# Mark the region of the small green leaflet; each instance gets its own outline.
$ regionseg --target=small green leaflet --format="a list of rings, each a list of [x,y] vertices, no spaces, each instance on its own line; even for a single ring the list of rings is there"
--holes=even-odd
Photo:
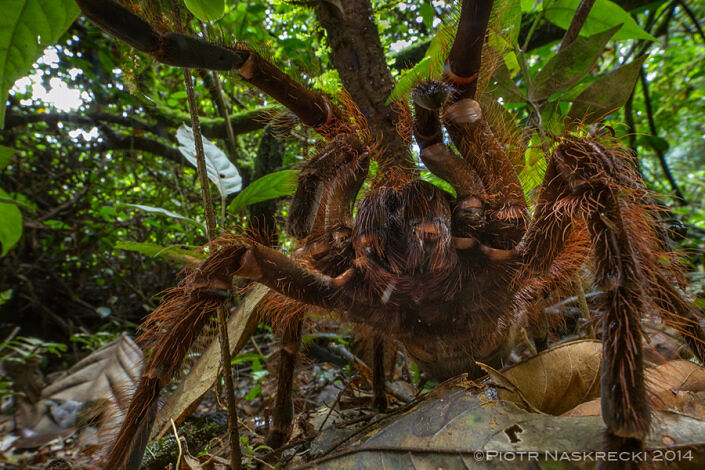
[[[16,204],[13,204],[0,202],[0,245],[2,245],[2,249],[0,256],[5,256],[10,249],[20,240],[23,228],[22,223],[22,215]],[[10,199],[6,192],[0,189],[0,199]]]
[[[0,170],[4,169],[8,165],[10,160],[16,151],[12,148],[0,145]]]
[[[225,12],[225,5],[224,0],[183,0],[188,10],[195,16],[202,21],[207,22],[215,21],[221,18]]]
[[[183,264],[195,264],[206,258],[205,254],[194,249],[184,249],[174,245],[168,246],[162,246],[157,244],[144,242],[119,241],[115,244],[115,248],[140,253],[152,258],[161,258],[171,262]]]
[[[207,228],[201,223],[195,220],[170,211],[162,208],[150,206],[135,204],[120,204],[121,207],[130,207],[142,210],[148,212],[160,214],[173,218],[186,221],[196,226],[201,229],[205,233]]]
[[[421,81],[440,77],[443,71],[443,66],[445,59],[453,40],[455,33],[455,29],[448,27],[441,27],[432,40],[426,53],[423,59],[412,68],[402,74],[387,100],[387,104],[407,97],[415,85]]]
[[[635,39],[642,39],[656,41],[654,37],[642,29],[628,12],[610,0],[596,0],[585,23],[580,31],[581,35],[590,36],[618,25],[623,25],[614,36],[614,40]],[[548,20],[560,27],[567,30],[581,0],[546,0],[544,4],[544,14]]]
[[[230,213],[236,214],[242,211],[246,207],[252,204],[263,201],[290,195],[296,191],[298,170],[285,170],[268,174],[252,182],[236,196],[229,206]]]

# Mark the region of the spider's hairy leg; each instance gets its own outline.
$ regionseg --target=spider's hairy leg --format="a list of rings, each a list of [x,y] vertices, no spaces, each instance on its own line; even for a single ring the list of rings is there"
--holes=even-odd
[[[513,246],[520,240],[526,229],[527,206],[519,179],[512,163],[491,129],[475,98],[482,57],[482,51],[493,2],[485,0],[464,0],[461,12],[457,34],[446,62],[444,79],[450,86],[452,91],[443,114],[443,120],[453,142],[461,154],[477,173],[486,192],[487,212],[489,225],[487,231],[496,235],[497,241],[504,249]]]
[[[485,41],[485,35],[494,3],[494,0],[463,0],[456,36],[446,61],[445,71],[446,77],[453,85],[455,90],[453,101],[457,101],[464,98],[474,99],[477,89],[477,79],[481,68],[482,48]]]
[[[353,133],[344,132],[329,142],[320,154],[307,162],[299,174],[297,190],[290,207],[287,223],[287,232],[296,238],[301,239],[311,236],[307,243],[320,242],[319,246],[328,245],[328,240],[323,241],[318,238],[325,232],[332,232],[338,229],[349,232],[352,225],[352,205],[358,192],[364,181],[369,167],[369,154],[358,137]]]
[[[301,344],[302,334],[303,317],[299,315],[292,321],[282,325],[279,356],[276,399],[268,434],[266,440],[267,445],[275,449],[281,447],[287,440],[291,432],[294,413],[293,398],[292,393],[296,360],[297,355]]]
[[[335,132],[341,124],[341,111],[324,96],[309,89],[297,82],[242,43],[238,43],[234,48],[220,46],[180,33],[169,32],[161,33],[156,30],[147,22],[130,11],[111,0],[77,0],[78,6],[89,19],[106,32],[124,41],[133,47],[154,56],[156,60],[173,66],[225,71],[235,70],[243,79],[272,97],[298,116],[304,124],[315,128],[324,135]]]
[[[231,276],[241,267],[241,261],[246,249],[241,243],[224,246],[181,281],[178,286],[167,291],[162,304],[150,314],[144,325],[145,333],[142,338],[151,351],[119,432],[107,457],[104,468],[119,469],[139,468],[152,424],[156,414],[158,399],[161,389],[168,384],[179,368],[188,351],[218,307],[227,299]]]
[[[521,275],[524,281],[544,277],[570,246],[569,242],[575,231],[584,221],[595,258],[595,285],[604,292],[601,299],[603,355],[601,385],[602,415],[607,427],[607,447],[619,446],[623,450],[640,448],[649,428],[650,413],[643,373],[641,316],[648,301],[647,296],[656,282],[670,285],[671,281],[665,273],[673,269],[662,265],[656,247],[656,218],[649,217],[643,190],[633,166],[613,141],[604,145],[592,139],[565,138],[555,150],[549,163],[536,210],[535,219],[520,247],[527,265]],[[677,307],[677,293],[669,287],[661,287],[662,296],[654,301],[664,307]]]
[[[457,202],[453,210],[453,229],[455,236],[469,237],[473,235],[475,230],[483,228],[485,224],[482,196],[484,189],[478,175],[469,163],[458,155],[443,142],[439,110],[447,98],[447,89],[444,84],[432,81],[426,81],[416,86],[412,94],[414,102],[414,136],[421,151],[420,156],[424,164],[432,173],[448,182],[455,189]]]
[[[233,276],[253,279],[288,297],[303,303],[334,309],[339,306],[339,281],[335,279],[307,269],[275,250],[248,240],[219,239],[212,243],[214,253],[165,295],[163,303],[150,315],[144,325],[146,331],[144,339],[151,350],[138,385],[129,407],[124,421],[107,459],[105,468],[115,469],[138,468],[135,464],[141,460],[155,412],[160,390],[167,385],[179,369],[186,354],[209,320],[227,299]]]

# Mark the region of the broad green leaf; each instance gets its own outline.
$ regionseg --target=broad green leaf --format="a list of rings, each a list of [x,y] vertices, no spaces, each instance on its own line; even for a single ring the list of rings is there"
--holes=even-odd
[[[514,82],[511,77],[511,73],[506,65],[502,60],[494,72],[493,79],[497,82],[497,87],[495,94],[502,97],[505,102],[510,103],[522,103],[526,102],[527,98],[524,93]]]
[[[532,88],[528,91],[531,101],[541,101],[554,94],[569,88],[581,80],[592,68],[601,54],[608,41],[620,27],[619,25],[606,31],[596,34],[585,39],[580,37],[563,50],[554,55],[538,73],[532,82]]]
[[[225,12],[225,7],[224,0],[184,0],[185,5],[192,14],[202,21],[207,22],[215,21],[221,18]]]
[[[585,23],[580,31],[580,35],[590,36],[621,24],[622,26],[614,36],[614,40],[634,39],[657,40],[640,27],[630,14],[621,7],[610,0],[596,0]],[[544,14],[548,20],[560,27],[567,30],[581,0],[551,0],[544,2]]]
[[[408,96],[414,86],[421,81],[431,79],[436,79],[440,77],[443,71],[443,65],[448,52],[450,49],[455,33],[453,29],[449,27],[441,27],[433,38],[423,59],[412,68],[403,73],[398,80],[387,101],[387,104],[404,98]]]
[[[125,207],[130,207],[142,210],[148,212],[161,214],[173,218],[186,221],[196,226],[201,229],[205,233],[207,228],[201,223],[195,220],[170,211],[162,208],[143,205],[133,204],[120,204],[120,206]]]
[[[124,250],[137,252],[153,258],[162,258],[168,261],[184,264],[197,264],[206,257],[203,253],[193,250],[184,249],[177,246],[163,246],[156,244],[145,242],[118,241],[115,245],[115,248]]]
[[[266,175],[249,184],[245,189],[241,191],[229,205],[229,211],[234,214],[238,213],[248,206],[255,203],[290,195],[296,191],[298,170],[284,170]]]
[[[430,30],[433,26],[433,22],[435,14],[433,7],[430,2],[424,2],[419,8],[419,15],[422,17],[424,25]]]
[[[587,124],[593,123],[600,120],[608,114],[622,107],[626,102],[633,90],[642,64],[647,57],[642,57],[632,62],[618,68],[600,77],[586,88],[574,101],[568,113],[568,117],[575,120],[579,120]]]
[[[522,12],[528,12],[534,9],[535,6],[537,2],[537,0],[521,0],[521,6]]]
[[[1,249],[0,256],[5,256],[10,249],[20,240],[22,233],[22,215],[18,207],[14,204],[4,203],[0,202],[0,241]],[[0,188],[0,198],[5,199],[9,199],[8,194]]]
[[[0,170],[4,169],[8,165],[10,160],[14,154],[15,150],[9,147],[4,146],[0,145]]]
[[[73,0],[3,0],[0,18],[0,129],[4,127],[5,105],[9,90],[17,79],[28,73],[32,64],[41,54],[46,47],[55,43],[68,28],[80,11]]]
[[[521,23],[522,9],[520,0],[507,0],[503,2],[496,2],[493,11],[493,15],[489,26],[490,34],[489,42],[492,46],[492,36],[500,37],[505,44],[510,50],[514,50],[519,34]]]
[[[242,180],[236,168],[228,158],[224,152],[217,147],[214,143],[203,137],[202,138],[208,178],[217,186],[222,199],[226,199],[226,196],[240,191],[242,184]],[[176,137],[180,145],[179,149],[182,154],[193,166],[197,168],[197,161],[194,138],[192,129],[184,124],[182,124],[177,131]]]

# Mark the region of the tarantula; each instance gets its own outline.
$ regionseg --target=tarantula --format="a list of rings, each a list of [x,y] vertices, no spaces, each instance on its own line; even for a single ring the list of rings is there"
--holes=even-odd
[[[389,151],[364,125],[367,115],[351,105],[344,109],[293,80],[244,44],[230,49],[177,33],[161,33],[132,13],[109,0],[77,0],[84,13],[102,29],[169,65],[236,71],[245,80],[274,98],[328,140],[316,157],[306,163],[299,176],[299,186],[290,209],[288,230],[302,246],[293,258],[245,237],[220,240],[213,254],[171,291],[146,323],[155,332],[150,356],[106,468],[131,468],[141,457],[134,443],[145,440],[161,389],[170,381],[189,348],[215,310],[224,302],[234,276],[254,280],[276,291],[293,313],[284,333],[277,402],[268,442],[279,445],[287,438],[292,419],[291,392],[293,360],[300,343],[302,304],[337,311],[347,320],[372,326],[376,331],[374,368],[375,404],[382,410],[386,405],[381,354],[385,335],[402,343],[413,360],[432,377],[442,380],[464,372],[477,376],[477,362],[500,366],[512,347],[512,331],[519,325],[540,333],[545,320],[533,304],[573,279],[590,254],[594,258],[595,284],[604,292],[600,304],[603,343],[602,404],[609,446],[640,446],[649,428],[649,409],[642,370],[642,333],[639,320],[646,306],[656,309],[667,323],[682,331],[699,361],[705,360],[705,338],[695,313],[678,292],[679,269],[666,235],[631,158],[611,136],[561,137],[550,156],[532,218],[513,164],[478,102],[478,86],[486,34],[493,1],[463,0],[456,39],[450,49],[442,82],[426,81],[414,89],[413,132],[424,166],[451,185],[455,195],[418,178],[413,166],[383,164],[400,158],[383,158]],[[372,160],[380,161],[380,174],[354,207]],[[445,129],[456,150],[443,141]]]

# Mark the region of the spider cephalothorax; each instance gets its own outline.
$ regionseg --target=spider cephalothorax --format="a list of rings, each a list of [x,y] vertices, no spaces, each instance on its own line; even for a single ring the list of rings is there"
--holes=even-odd
[[[233,277],[243,277],[269,286],[278,298],[278,317],[285,317],[277,403],[270,429],[269,443],[275,447],[287,438],[292,420],[291,385],[294,357],[301,341],[301,320],[307,305],[336,311],[349,320],[373,327],[375,352],[381,353],[385,337],[398,339],[423,370],[440,380],[463,372],[478,373],[477,361],[499,367],[511,348],[514,328],[525,325],[537,338],[545,333],[546,318],[534,304],[572,282],[592,252],[596,284],[603,293],[600,303],[603,347],[602,401],[609,445],[639,447],[649,428],[649,409],[644,386],[640,317],[647,306],[660,314],[664,321],[684,334],[697,359],[705,360],[705,340],[697,313],[681,298],[678,263],[632,161],[612,137],[576,136],[556,138],[531,216],[511,155],[523,152],[521,145],[508,146],[497,133],[477,100],[483,46],[493,1],[464,0],[456,38],[448,54],[442,82],[426,81],[415,88],[412,130],[424,166],[451,186],[454,194],[421,180],[407,158],[396,155],[387,135],[368,131],[364,119],[386,119],[385,113],[375,113],[369,101],[343,111],[328,98],[304,88],[242,44],[235,48],[216,46],[179,34],[159,34],[141,19],[106,0],[79,0],[83,11],[100,26],[168,64],[230,70],[279,101],[327,140],[315,157],[304,164],[289,212],[288,230],[301,244],[293,258],[245,237],[220,240],[211,256],[169,293],[150,319],[154,347],[108,462],[108,468],[120,468],[142,457],[134,444],[144,437],[153,415],[160,389],[166,385],[213,312],[224,302]],[[380,409],[386,406],[381,354],[376,354],[373,367],[375,403]],[[373,159],[379,163],[379,175],[356,203]],[[321,13],[324,24],[332,17]]]

